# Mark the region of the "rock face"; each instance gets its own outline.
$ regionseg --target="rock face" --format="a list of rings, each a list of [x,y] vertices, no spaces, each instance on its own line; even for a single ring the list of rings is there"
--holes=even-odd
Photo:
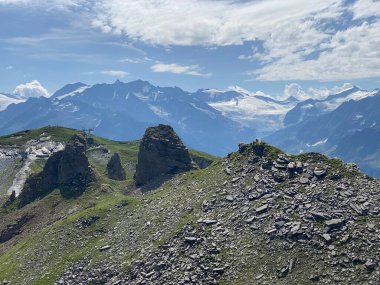
[[[169,125],[158,125],[160,126],[148,128],[145,133],[140,146],[138,157],[138,163],[136,167],[136,172],[134,177],[137,185],[142,185],[152,179],[162,175],[179,173],[182,172],[187,171],[194,167],[188,151],[178,136]]]
[[[119,154],[117,153],[115,153],[110,159],[107,165],[107,170],[108,176],[110,179],[117,180],[125,180],[126,178],[126,174],[124,169],[122,166]]]
[[[31,215],[24,215],[18,219],[12,224],[8,225],[3,229],[0,230],[0,244],[5,242],[11,239],[22,232],[22,228],[27,222],[33,218],[33,216]]]
[[[20,194],[20,200],[19,207],[22,207],[36,199],[50,193],[54,188],[59,188],[64,196],[74,196],[81,193],[91,181],[95,180],[96,176],[90,165],[85,153],[87,146],[85,138],[81,135],[74,135],[69,141],[64,150],[54,153],[47,161],[42,172],[40,173],[31,175],[27,180],[23,189]]]

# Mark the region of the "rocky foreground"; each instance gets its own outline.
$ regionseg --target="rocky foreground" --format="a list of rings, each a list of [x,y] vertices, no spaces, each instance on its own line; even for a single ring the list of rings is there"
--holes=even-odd
[[[43,196],[30,200],[21,209],[5,208],[0,221],[0,282],[7,284],[245,284],[379,284],[380,240],[380,181],[362,174],[354,164],[343,164],[339,159],[331,159],[316,153],[291,156],[261,141],[239,145],[239,150],[203,169],[195,168],[193,158],[172,129],[165,126],[149,129],[141,144],[106,144],[100,147],[107,156],[103,165],[100,158],[87,151],[82,137],[74,136],[67,144],[65,149],[49,157],[40,176],[44,182],[51,169],[61,173]],[[74,199],[62,196],[51,188],[67,186],[70,181],[83,181],[81,195]],[[147,169],[155,175],[145,177],[143,187],[139,189],[136,171],[143,175]],[[80,167],[64,168],[61,161],[78,162]],[[76,180],[77,177],[87,177],[94,170],[97,180]],[[120,151],[120,155],[110,155],[107,148]],[[155,178],[160,177],[167,179],[156,184]],[[16,206],[21,197],[13,197]],[[130,167],[137,162],[137,170]],[[148,154],[156,158],[151,161]],[[165,153],[171,156],[160,157]]]
[[[92,267],[88,257],[76,263],[57,280],[56,284],[332,284],[379,284],[380,276],[379,266],[380,256],[379,246],[380,182],[360,174],[354,164],[344,165],[340,161],[317,154],[307,154],[296,157],[288,156],[264,143],[258,141],[247,145],[240,145],[239,153],[234,153],[222,161],[222,168],[214,167],[209,168],[210,176],[216,175],[208,190],[200,189],[196,180],[186,190],[195,192],[192,196],[196,203],[182,202],[176,206],[192,218],[157,247],[140,248],[136,258],[132,259],[127,270],[122,271],[118,265],[110,260]],[[161,214],[166,215],[179,214],[169,209],[162,209]],[[149,234],[160,236],[160,229]],[[111,245],[118,248],[124,245]]]

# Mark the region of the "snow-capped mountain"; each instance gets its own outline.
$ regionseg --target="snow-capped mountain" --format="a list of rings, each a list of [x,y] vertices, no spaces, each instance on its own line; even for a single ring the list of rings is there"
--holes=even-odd
[[[94,129],[95,134],[118,140],[128,140],[141,138],[147,126],[163,123],[171,124],[189,146],[212,153],[221,155],[233,150],[237,144],[243,140],[253,140],[256,135],[253,130],[225,117],[222,113],[209,105],[177,87],[157,87],[145,81],[139,80],[127,83],[117,81],[112,84],[98,84],[90,86],[80,83],[70,84],[57,91],[49,98],[32,98],[24,103],[9,106],[6,110],[0,113],[0,134],[12,133],[19,130],[40,127],[46,125],[61,125],[80,129],[85,128]]]
[[[355,162],[367,172],[380,177],[380,166],[378,162],[380,159],[379,129],[380,123],[380,90],[377,89],[370,92],[359,90],[352,92],[341,93],[334,96],[340,96],[340,99],[350,97],[351,100],[344,102],[332,111],[308,117],[300,122],[289,126],[270,135],[265,140],[289,152],[295,153],[316,151],[338,156],[344,159],[348,162]],[[337,97],[333,97],[335,101]]]
[[[361,90],[359,87],[353,86],[336,94],[328,96],[328,97],[322,100],[309,99],[299,103],[292,109],[287,113],[284,119],[284,123],[286,126],[293,125],[317,116],[325,114],[331,112],[337,108],[342,104],[351,100],[357,101],[369,96],[373,96],[377,91],[369,91]]]
[[[301,102],[292,96],[282,101],[261,92],[252,93],[239,87],[233,87],[225,91],[214,89],[201,89],[196,92],[187,92],[177,87],[163,87],[155,86],[146,81],[138,80],[127,83],[117,81],[112,84],[103,84],[87,85],[80,82],[67,85],[57,91],[50,97],[30,98],[26,101],[15,94],[0,95],[0,105],[4,102],[0,111],[0,134],[7,134],[22,130],[51,125],[59,125],[80,129],[94,129],[95,134],[117,140],[141,139],[146,127],[162,123],[172,125],[188,146],[214,154],[223,155],[235,149],[236,145],[241,142],[247,142],[259,137],[289,152],[296,153],[308,151],[317,151],[335,155],[361,163],[370,171],[372,166],[367,166],[380,157],[380,148],[366,140],[378,140],[380,121],[380,90],[368,91],[353,87],[321,100],[310,99]],[[352,150],[348,141],[352,141],[366,151]],[[368,145],[377,150],[368,151]],[[366,163],[361,162],[366,157]]]
[[[288,111],[290,111],[299,102],[296,98],[291,97],[283,101],[277,100],[261,92],[252,93],[239,87],[233,87],[226,91],[223,91],[215,89],[202,89],[191,95],[205,102],[220,112],[227,117],[248,127],[255,128],[259,136],[265,135],[280,129],[283,127],[283,120]]]

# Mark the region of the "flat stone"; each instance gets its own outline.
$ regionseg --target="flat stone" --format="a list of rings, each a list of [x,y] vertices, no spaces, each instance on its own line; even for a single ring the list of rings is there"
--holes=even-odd
[[[229,194],[226,198],[227,201],[229,202],[233,202],[234,200],[234,198],[230,195]]]
[[[255,217],[251,217],[247,219],[244,221],[248,224],[252,223],[255,219]]]
[[[264,274],[261,274],[255,277],[257,278],[254,279],[258,280],[262,278],[263,276],[264,278]]]
[[[195,243],[197,240],[197,238],[195,237],[185,237],[185,242],[191,244]]]
[[[331,240],[331,236],[328,234],[323,234],[322,236],[326,242],[330,242]]]
[[[331,228],[334,228],[341,227],[345,224],[345,220],[343,219],[333,219],[325,221],[325,225]]]
[[[224,273],[224,268],[214,268],[213,271],[215,273],[221,275]]]
[[[318,177],[319,178],[320,178],[326,175],[327,171],[324,169],[319,168],[315,168],[314,171],[314,175]]]
[[[232,179],[231,182],[234,183],[240,180],[240,177],[236,177]]]
[[[268,205],[266,204],[262,206],[255,209],[257,215],[258,214],[262,214],[267,212],[268,210]]]
[[[217,220],[211,219],[201,219],[196,222],[201,223],[203,223],[207,225],[212,225],[217,223]]]
[[[313,217],[314,219],[318,221],[321,220],[327,220],[331,219],[331,216],[327,214],[321,212],[311,211],[310,213]]]
[[[112,247],[108,245],[106,245],[102,247],[98,250],[101,252],[108,250]]]
[[[306,177],[300,177],[299,182],[302,184],[309,184],[310,182],[310,180]]]

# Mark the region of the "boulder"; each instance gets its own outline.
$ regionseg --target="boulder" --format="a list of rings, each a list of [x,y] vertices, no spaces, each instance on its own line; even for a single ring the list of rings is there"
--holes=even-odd
[[[124,169],[122,166],[119,154],[117,153],[115,153],[110,159],[107,165],[107,170],[108,176],[110,179],[117,180],[125,180],[126,178],[126,174]]]
[[[142,185],[153,179],[164,175],[180,173],[195,168],[188,151],[178,136],[170,126],[161,124],[156,127],[151,127],[146,130],[140,145],[138,157],[138,163],[136,167],[136,171],[134,177],[137,185]]]

